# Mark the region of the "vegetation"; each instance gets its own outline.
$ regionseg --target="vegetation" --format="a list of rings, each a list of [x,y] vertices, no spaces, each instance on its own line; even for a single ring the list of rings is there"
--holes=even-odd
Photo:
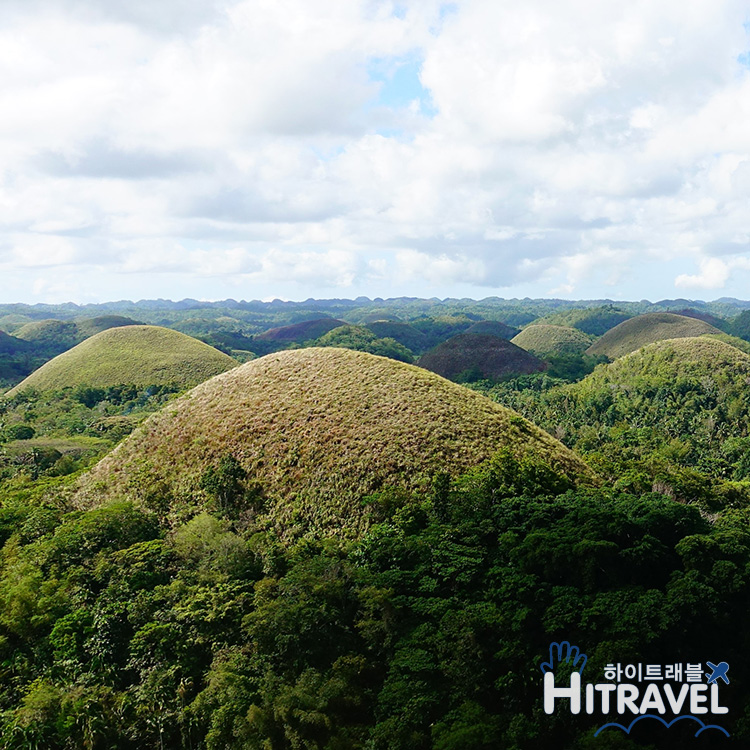
[[[610,305],[600,307],[586,308],[575,308],[561,312],[553,313],[533,322],[537,325],[551,325],[571,327],[593,336],[601,336],[619,324],[632,317],[633,315]]]
[[[587,353],[594,355],[604,355],[612,359],[625,355],[653,342],[669,339],[700,336],[706,334],[721,334],[719,330],[700,320],[670,313],[649,313],[628,320],[618,325],[606,333],[588,349]]]
[[[750,646],[747,629],[741,627],[750,577],[750,528],[746,511],[726,510],[710,524],[693,508],[650,493],[639,496],[608,490],[571,490],[567,479],[540,461],[501,452],[490,463],[452,481],[438,475],[425,492],[385,492],[369,498],[374,523],[354,538],[305,536],[285,545],[259,520],[202,512],[172,528],[147,509],[120,502],[85,511],[73,510],[65,503],[64,486],[48,486],[44,500],[7,496],[0,515],[0,653],[0,743],[9,750],[103,748],[288,748],[374,750],[546,750],[591,748],[592,733],[606,721],[600,716],[542,713],[540,665],[551,641],[572,640],[588,653],[586,673],[597,679],[609,662],[675,663],[703,659],[707,648],[737,668]],[[721,693],[734,748],[748,741],[748,682],[732,677],[732,689]],[[715,747],[678,730],[660,737],[659,748]],[[603,735],[596,747],[637,748],[642,741]]]
[[[419,359],[419,366],[448,378],[461,382],[469,382],[485,379],[496,380],[522,374],[545,370],[545,364],[537,358],[509,341],[491,335],[467,334],[454,336],[428,352]]]
[[[491,320],[482,320],[473,324],[466,329],[465,333],[476,334],[491,335],[510,340],[519,333],[518,329],[507,325],[503,322]]]
[[[178,516],[209,506],[202,484],[204,473],[227,455],[236,458],[249,480],[279,502],[267,509],[280,535],[295,533],[307,526],[328,532],[363,528],[369,515],[359,503],[364,496],[387,487],[418,487],[436,472],[456,474],[485,460],[504,445],[516,452],[532,451],[575,481],[591,479],[591,473],[579,459],[543,431],[490,400],[414,366],[360,352],[333,348],[310,348],[271,354],[206,382],[149,419],[88,474],[79,493],[80,503],[97,504],[116,498],[127,498],[151,508],[156,497]]]
[[[180,398],[177,393],[204,377],[202,356],[178,371],[192,374],[179,382],[97,383],[92,376],[114,358],[128,377],[142,368],[129,357],[156,348],[160,362],[182,335],[168,330],[148,346],[123,343],[116,329],[89,339],[83,357],[63,369],[85,378],[49,390],[25,387],[0,397],[0,747],[12,750],[166,750],[521,750],[749,747],[750,683],[742,674],[750,637],[744,624],[750,581],[750,344],[744,337],[750,304],[735,300],[635,302],[540,300],[360,300],[148,302],[83,307],[0,305],[0,324],[9,334],[48,318],[66,324],[44,342],[0,336],[0,374],[15,384],[87,317],[121,315],[171,327],[248,357],[288,347],[208,380]],[[599,682],[608,662],[669,664],[722,659],[730,664],[731,685],[720,688],[730,739],[641,723],[628,735],[596,729],[615,716],[543,714],[541,669],[551,641],[573,641],[589,656],[584,679]],[[657,341],[615,359],[574,351],[545,355],[546,370],[486,379],[479,366],[457,373],[469,388],[396,360],[449,339],[493,339],[494,346],[532,356],[495,335],[505,324],[571,328],[578,334],[645,341],[666,331],[683,337]],[[323,320],[343,323],[321,335],[328,347],[310,347],[315,341],[262,339],[262,333]],[[616,317],[647,314],[624,331],[606,331]],[[683,327],[709,324],[729,331],[687,336]],[[190,349],[231,360],[188,337]]]
[[[186,387],[196,384],[236,365],[236,361],[203,343],[183,334],[168,329],[150,326],[130,326],[105,330],[45,364],[7,394],[12,396],[28,388],[43,392],[84,385],[97,388],[106,388],[122,384],[141,386],[156,384]]]
[[[516,345],[543,359],[550,355],[581,354],[591,345],[592,337],[575,328],[548,324],[532,324],[524,329],[510,341]]]
[[[429,347],[429,339],[427,335],[410,324],[401,322],[381,321],[376,321],[367,324],[367,328],[378,338],[386,338],[394,340],[406,348],[414,355],[420,354]]]
[[[337,347],[361,351],[409,363],[413,361],[412,352],[393,338],[378,338],[377,334],[365,327],[344,325],[332,330],[312,343],[316,347]]]
[[[750,446],[750,357],[733,346],[709,337],[663,340],[600,367],[577,384],[563,386],[554,381],[504,385],[483,389],[502,403],[516,409],[582,455],[599,474],[617,487],[642,491],[654,489],[685,502],[699,503],[709,512],[726,501],[741,507],[750,501],[750,464],[747,457]]]

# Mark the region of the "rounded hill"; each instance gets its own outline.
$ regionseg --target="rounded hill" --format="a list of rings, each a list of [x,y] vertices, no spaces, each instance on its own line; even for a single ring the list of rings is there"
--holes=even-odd
[[[483,379],[500,379],[506,377],[543,371],[546,365],[538,358],[511,342],[493,335],[464,333],[453,337],[435,347],[421,357],[418,362],[419,366],[450,379],[470,380]]]
[[[671,313],[648,313],[624,321],[607,332],[586,351],[590,355],[604,355],[612,359],[631,353],[648,344],[667,339],[696,337],[708,334],[721,334],[720,330],[701,320]]]
[[[534,324],[525,328],[511,340],[514,344],[539,357],[566,354],[580,354],[591,345],[592,337],[575,328],[564,326],[541,324]]]
[[[708,335],[664,340],[651,344],[599,367],[580,382],[570,387],[571,391],[585,397],[595,394],[623,394],[627,397],[637,394],[653,399],[655,390],[663,386],[672,389],[681,381],[697,381],[705,380],[707,389],[717,387],[737,392],[747,390],[747,378],[750,374],[750,356],[733,345]]]
[[[91,504],[122,496],[146,503],[154,492],[178,505],[201,496],[201,476],[231,456],[275,504],[273,518],[288,525],[294,518],[314,527],[357,527],[363,518],[362,497],[388,487],[415,487],[438,472],[457,474],[484,461],[505,447],[520,453],[528,450],[575,481],[592,476],[590,470],[568,449],[522,417],[479,394],[411,365],[358,351],[332,348],[307,348],[270,354],[205,382],[152,417],[90,471],[79,492],[79,503]]]
[[[30,375],[6,395],[12,395],[26,388],[32,387],[40,391],[48,391],[83,385],[100,388],[123,384],[140,386],[159,385],[175,385],[189,388],[237,365],[236,360],[191,337],[173,330],[154,326],[132,325],[125,327],[107,329],[91,337],[48,362]]]
[[[318,318],[320,319],[309,320],[281,327],[272,328],[256,336],[258,340],[273,342],[277,342],[281,344],[300,343],[313,340],[340,326],[346,325],[343,321],[331,318]]]
[[[468,328],[463,332],[469,334],[480,334],[493,335],[505,339],[512,340],[519,332],[519,328],[514,328],[500,321],[487,320],[483,320],[475,323]]]

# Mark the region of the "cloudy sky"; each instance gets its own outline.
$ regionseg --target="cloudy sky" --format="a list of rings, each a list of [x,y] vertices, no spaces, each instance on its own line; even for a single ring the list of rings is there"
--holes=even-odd
[[[463,0],[447,3],[436,0],[1,0],[0,5],[0,301],[84,301],[151,298],[248,299],[377,296],[543,296],[627,299],[750,297],[750,6],[746,0]]]

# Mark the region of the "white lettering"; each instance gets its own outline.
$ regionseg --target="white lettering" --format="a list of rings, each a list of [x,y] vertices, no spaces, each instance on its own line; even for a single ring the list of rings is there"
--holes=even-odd
[[[679,714],[688,694],[690,686],[686,684],[681,687],[679,694],[676,698],[670,684],[664,684],[664,690],[671,709],[675,714]]]
[[[633,714],[638,714],[639,710],[635,702],[640,692],[636,686],[629,684],[620,684],[617,688],[617,712],[621,714],[625,713],[626,706]]]
[[[640,707],[640,713],[644,714],[650,709],[656,709],[660,714],[664,714],[666,711],[665,705],[659,690],[658,685],[651,683],[647,688],[644,694]]]
[[[554,711],[555,698],[569,698],[571,713],[576,714],[580,713],[581,705],[581,676],[579,672],[574,672],[571,674],[569,687],[555,687],[554,676],[554,672],[547,672],[544,676],[544,712],[551,715]]]
[[[692,714],[704,714],[708,713],[708,709],[699,705],[701,703],[705,703],[707,700],[707,696],[699,694],[705,692],[708,686],[704,684],[694,684],[690,686],[690,709]]]

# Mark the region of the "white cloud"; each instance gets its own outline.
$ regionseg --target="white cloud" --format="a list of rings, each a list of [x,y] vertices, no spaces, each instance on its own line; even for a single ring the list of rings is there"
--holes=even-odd
[[[675,280],[675,286],[679,288],[714,289],[722,289],[725,285],[729,277],[730,270],[727,264],[718,258],[707,258],[700,261],[698,274],[691,275],[687,274],[679,274]]]
[[[731,290],[747,271],[736,259],[747,250],[750,201],[750,72],[736,61],[750,46],[742,0],[637,0],[617,6],[585,0],[532,0],[515,4],[460,0],[442,14],[440,0],[391,0],[246,0],[173,2],[69,0],[8,0],[0,6],[0,260],[6,277],[22,280],[12,288],[48,293],[52,285],[33,286],[32,268],[65,264],[97,269],[103,291],[153,272],[168,286],[159,296],[184,296],[209,277],[212,295],[241,278],[249,296],[275,296],[272,286],[314,297],[318,289],[340,288],[385,296],[392,289],[524,289],[564,294],[607,293],[665,296],[671,287]],[[396,72],[404,60],[419,60],[422,105],[406,89],[402,111],[377,103],[385,83],[369,79],[372,66]],[[645,272],[666,259],[681,270]]]

